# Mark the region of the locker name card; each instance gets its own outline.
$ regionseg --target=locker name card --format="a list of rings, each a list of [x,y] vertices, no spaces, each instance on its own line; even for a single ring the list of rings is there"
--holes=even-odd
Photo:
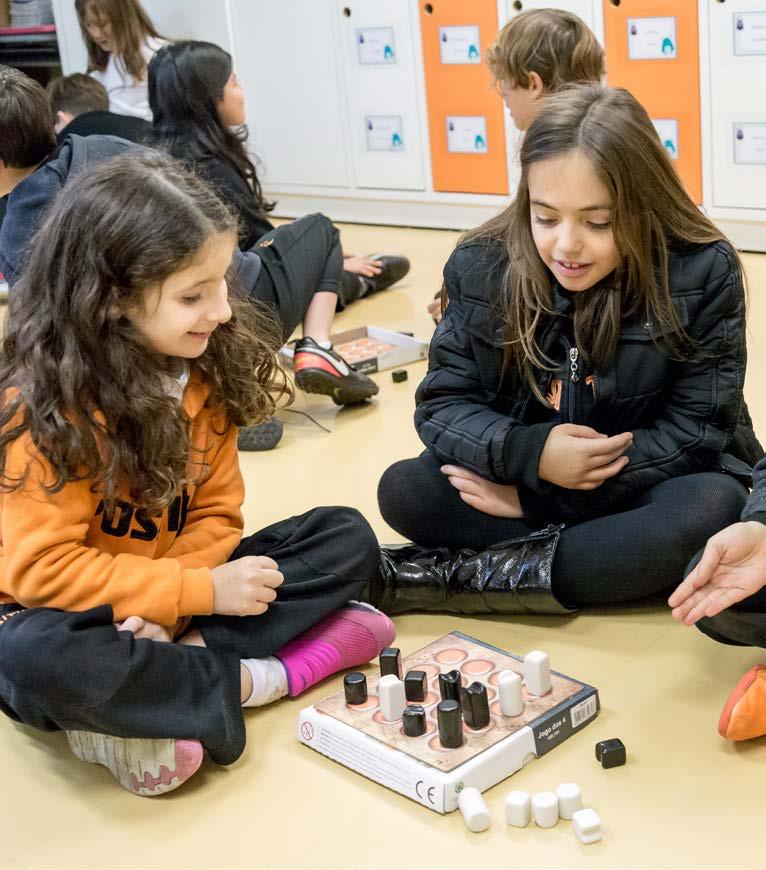
[[[395,41],[394,27],[375,27],[373,28],[357,28],[356,33],[356,38],[358,61],[361,65],[396,64]]]
[[[734,163],[742,165],[766,165],[766,123],[734,123]]]
[[[677,55],[676,28],[676,17],[648,17],[646,18],[631,18],[627,19],[629,59],[634,60],[662,60],[675,59]]]
[[[366,115],[365,119],[367,151],[404,151],[403,125],[402,116],[386,115]]]
[[[750,12],[734,13],[733,19],[734,33],[734,54],[739,56],[758,55],[766,55],[766,11],[762,12]]]
[[[652,119],[652,122],[661,140],[663,145],[673,159],[678,160],[678,121],[673,119]]]
[[[487,153],[486,116],[447,116],[447,145],[449,153]]]
[[[480,29],[478,25],[472,26],[448,26],[439,28],[440,59],[442,64],[481,64],[480,41]]]

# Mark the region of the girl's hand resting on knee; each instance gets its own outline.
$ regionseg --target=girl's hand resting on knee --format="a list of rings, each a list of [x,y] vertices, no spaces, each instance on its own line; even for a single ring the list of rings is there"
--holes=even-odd
[[[447,475],[451,485],[458,490],[462,500],[475,509],[492,516],[519,519],[524,516],[520,503],[517,487],[513,485],[498,484],[484,479],[468,470],[457,466],[445,465],[440,470]]]
[[[120,623],[114,623],[118,631],[131,631],[136,638],[145,638],[160,642],[172,642],[173,638],[170,630],[166,627],[150,621],[138,616],[131,616]]]
[[[246,556],[224,564],[211,570],[213,581],[213,612],[217,614],[236,616],[262,615],[276,598],[276,590],[283,582],[284,578],[275,561],[270,558],[261,556]]]
[[[766,526],[759,522],[740,522],[726,528],[709,539],[700,561],[671,596],[668,602],[674,618],[691,626],[703,617],[713,617],[729,607],[753,595],[766,585]]]
[[[592,490],[620,472],[628,463],[628,457],[623,455],[633,442],[632,433],[628,432],[609,437],[589,427],[571,424],[562,424],[554,427],[549,434],[540,457],[538,474],[541,479],[567,489]]]

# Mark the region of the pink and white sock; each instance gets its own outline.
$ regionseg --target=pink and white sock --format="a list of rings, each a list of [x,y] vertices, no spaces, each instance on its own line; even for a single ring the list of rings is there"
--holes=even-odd
[[[282,663],[287,674],[289,695],[295,697],[316,683],[339,671],[366,663],[377,657],[384,648],[391,645],[395,637],[395,627],[387,616],[370,605],[353,602],[329,615],[319,623],[277,651],[275,655]]]

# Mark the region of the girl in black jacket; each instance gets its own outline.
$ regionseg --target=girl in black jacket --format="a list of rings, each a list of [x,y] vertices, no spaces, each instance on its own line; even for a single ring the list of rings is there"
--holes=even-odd
[[[154,58],[149,70],[149,97],[153,115],[153,142],[179,159],[192,165],[197,173],[210,183],[219,195],[238,215],[240,226],[240,250],[248,250],[274,228],[268,217],[275,204],[267,201],[263,194],[254,163],[249,159],[245,146],[248,136],[245,124],[244,93],[232,69],[232,56],[215,44],[196,41],[182,41],[166,47]],[[385,289],[405,276],[409,270],[409,261],[404,257],[392,255],[359,256],[344,255],[339,308],[366,295]]]
[[[464,238],[444,270],[449,306],[431,344],[429,372],[417,391],[416,428],[428,450],[419,458],[397,463],[385,472],[379,486],[380,511],[391,526],[418,544],[445,550],[384,553],[384,584],[370,594],[391,611],[420,607],[471,612],[528,610],[558,612],[581,605],[620,603],[669,589],[680,581],[687,561],[711,534],[737,519],[747,496],[750,467],[762,455],[743,400],[745,368],[745,306],[741,265],[732,247],[689,198],[645,111],[627,91],[580,84],[550,97],[525,136],[521,152],[522,175],[516,199],[504,212]]]

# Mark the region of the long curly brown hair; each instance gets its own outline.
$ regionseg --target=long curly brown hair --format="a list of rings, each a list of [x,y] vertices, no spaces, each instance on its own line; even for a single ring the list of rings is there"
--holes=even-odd
[[[130,481],[130,497],[149,510],[160,510],[174,498],[181,482],[203,479],[207,471],[203,457],[190,457],[189,420],[181,405],[166,393],[168,359],[151,352],[126,316],[171,275],[189,266],[221,232],[236,238],[236,218],[204,183],[165,155],[149,152],[112,159],[70,182],[55,201],[35,239],[28,266],[10,298],[7,325],[0,353],[0,488],[8,493],[24,485],[29,473],[9,480],[5,470],[9,445],[26,432],[53,470],[49,492],[59,492],[69,481],[91,479],[110,506],[121,482]],[[190,364],[210,387],[207,406],[222,408],[222,428],[262,421],[273,412],[277,398],[291,392],[277,360],[279,326],[266,308],[246,298],[231,276],[228,281],[232,318],[214,330],[204,353]]]

